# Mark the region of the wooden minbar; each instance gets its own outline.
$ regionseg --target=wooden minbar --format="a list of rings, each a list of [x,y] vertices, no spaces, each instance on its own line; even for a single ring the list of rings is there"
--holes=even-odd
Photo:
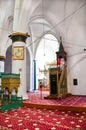
[[[60,51],[56,52],[56,56],[57,66],[53,68],[51,68],[53,67],[49,68],[49,79],[50,83],[49,81],[50,89],[50,95],[47,97],[44,98],[59,98],[67,94],[67,54],[64,50],[62,43],[61,41],[60,44],[59,50]]]
[[[65,67],[61,70],[60,68],[49,68],[49,74],[50,88],[50,95],[47,97],[52,98],[59,98],[67,94],[67,85],[66,70],[66,66],[63,66]]]

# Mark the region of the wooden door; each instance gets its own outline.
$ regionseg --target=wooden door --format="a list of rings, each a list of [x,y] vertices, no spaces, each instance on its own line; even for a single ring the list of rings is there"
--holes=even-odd
[[[57,74],[50,74],[50,94],[57,94]]]

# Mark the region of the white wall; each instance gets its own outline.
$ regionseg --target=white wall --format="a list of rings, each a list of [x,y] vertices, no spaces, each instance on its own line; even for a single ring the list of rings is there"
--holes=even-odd
[[[67,66],[68,66],[67,73],[67,77],[68,85],[67,83],[68,88],[68,92],[73,94],[76,95],[86,95],[86,58],[85,53],[81,53],[83,54],[79,54],[78,56],[73,56],[68,58],[68,62]],[[78,84],[76,85],[73,84],[73,79],[77,79]]]

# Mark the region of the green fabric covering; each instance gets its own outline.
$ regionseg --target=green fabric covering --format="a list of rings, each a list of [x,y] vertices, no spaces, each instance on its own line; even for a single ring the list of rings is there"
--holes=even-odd
[[[3,76],[1,75],[5,73],[4,72],[0,72],[0,78]]]
[[[22,102],[15,102],[15,103],[4,105],[6,106],[2,106],[2,110],[4,110],[2,111],[12,109],[22,106]]]
[[[3,98],[2,103],[2,107],[1,108],[3,111],[6,110],[12,109],[22,106],[23,102],[22,104],[22,97],[13,96],[13,94],[10,99],[6,100],[7,99]]]
[[[20,74],[7,73],[2,73],[1,76],[3,78],[20,78]]]

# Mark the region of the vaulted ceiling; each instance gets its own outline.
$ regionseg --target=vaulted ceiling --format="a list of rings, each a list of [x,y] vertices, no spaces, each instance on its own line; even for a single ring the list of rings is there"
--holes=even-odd
[[[62,37],[63,45],[68,54],[68,56],[70,56],[83,53],[85,51],[83,51],[86,47],[86,0],[0,0],[0,49],[1,47],[0,52],[1,55],[5,55],[6,49],[12,44],[11,41],[8,36],[12,33],[15,32],[21,32],[30,34],[30,38],[27,41],[27,47],[29,47],[32,51],[32,46],[34,43],[34,50],[36,53],[36,51],[38,44],[42,38],[45,34],[53,34],[57,39],[59,43],[60,36]]]

